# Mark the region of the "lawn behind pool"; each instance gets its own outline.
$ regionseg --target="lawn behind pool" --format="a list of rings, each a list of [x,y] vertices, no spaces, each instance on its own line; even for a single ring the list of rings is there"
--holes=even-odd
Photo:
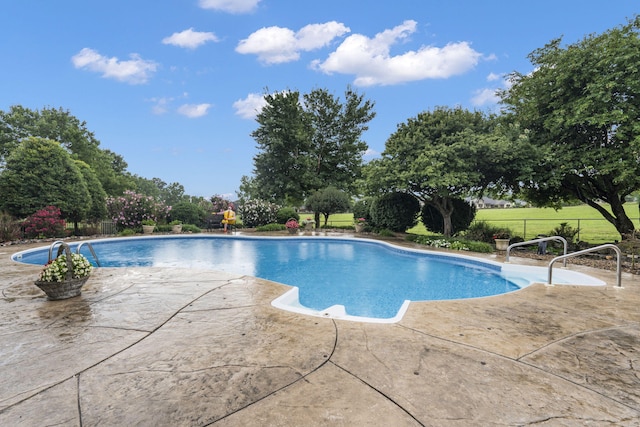
[[[578,239],[592,244],[611,243],[620,239],[620,235],[612,224],[605,220],[599,212],[587,205],[565,207],[557,211],[550,208],[503,208],[483,209],[477,210],[476,221],[485,221],[489,224],[510,229],[513,235],[519,236],[528,240],[533,239],[539,234],[550,235],[552,230],[564,222],[575,228],[580,228]],[[329,218],[329,224],[344,226],[353,224],[353,215],[349,213],[333,214]],[[625,203],[625,209],[627,214],[632,220],[637,229],[640,229],[639,212],[638,203]],[[431,235],[421,223],[407,232],[418,234]],[[320,223],[323,224],[323,216]]]

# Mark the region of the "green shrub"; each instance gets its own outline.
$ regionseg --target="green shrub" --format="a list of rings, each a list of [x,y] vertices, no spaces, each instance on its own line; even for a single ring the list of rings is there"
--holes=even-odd
[[[466,240],[470,240],[488,243],[493,243],[494,239],[494,236],[498,236],[505,235],[512,236],[512,233],[510,229],[498,226],[494,226],[484,221],[477,221],[472,223],[469,227],[462,235]]]
[[[272,223],[256,227],[256,232],[264,232],[279,231],[286,230],[286,226],[284,224]]]
[[[417,215],[420,210],[420,206],[418,200],[413,196],[406,193],[395,192],[383,195],[373,201],[370,211],[371,220],[375,228],[386,228],[392,231],[399,232],[403,232],[417,224]]]
[[[170,218],[172,221],[180,221],[184,224],[202,224],[205,220],[207,213],[203,207],[197,204],[188,202],[180,202],[171,207]]]
[[[455,235],[469,228],[476,214],[476,208],[464,200],[456,198],[452,199],[453,211],[451,217],[452,227],[451,234]],[[421,210],[421,219],[426,229],[432,232],[442,234],[444,231],[444,219],[440,212],[434,207],[426,203]]]
[[[293,218],[297,220],[295,221],[299,221],[300,217],[298,213],[293,208],[289,207],[284,207],[280,209],[279,209],[277,213],[277,218],[276,222],[279,224],[284,224],[286,223],[288,219]]]
[[[182,232],[185,233],[201,233],[202,230],[197,226],[193,224],[183,224],[182,228]]]
[[[136,234],[136,232],[134,229],[126,228],[124,229],[117,234],[120,236],[132,236]]]
[[[378,231],[378,235],[382,237],[395,237],[395,236],[394,232],[388,229],[384,228]]]
[[[567,240],[569,247],[574,246],[576,242],[576,238],[580,230],[579,228],[574,228],[570,226],[567,222],[564,222],[559,225],[549,232],[549,236],[558,236],[562,237]],[[558,242],[557,245],[562,245],[562,243]],[[550,243],[555,245],[554,243],[550,242]]]

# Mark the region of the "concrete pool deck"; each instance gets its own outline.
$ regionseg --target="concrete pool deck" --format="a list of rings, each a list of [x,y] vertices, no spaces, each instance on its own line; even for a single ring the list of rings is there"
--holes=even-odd
[[[270,303],[289,287],[255,278],[212,271],[148,268],[103,268],[95,271],[78,298],[50,302],[33,283],[42,267],[12,263],[11,254],[40,245],[0,246],[0,426],[133,426],[253,426],[332,425],[343,426],[594,425],[639,426],[640,418],[640,279],[623,273],[623,289],[615,289],[615,273],[572,265],[568,267],[607,281],[607,286],[588,287],[535,285],[508,295],[468,300],[412,303],[403,319],[395,324],[370,324],[306,316],[276,309]],[[530,260],[512,258],[512,263],[534,263]]]

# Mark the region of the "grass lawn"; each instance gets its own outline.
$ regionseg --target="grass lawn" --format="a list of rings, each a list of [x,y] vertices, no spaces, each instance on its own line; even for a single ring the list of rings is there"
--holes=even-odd
[[[586,205],[565,207],[558,211],[548,208],[528,208],[486,209],[478,210],[475,221],[485,221],[491,224],[511,229],[513,235],[518,235],[526,240],[535,238],[539,234],[548,234],[561,223],[566,222],[572,227],[580,229],[579,239],[593,244],[608,243],[621,239],[614,226],[607,221],[594,209]],[[338,226],[353,225],[353,217],[351,213],[332,214],[329,218],[329,223]],[[626,214],[633,220],[636,228],[640,228],[638,203],[625,203]],[[433,234],[427,231],[422,224],[407,231],[411,233],[428,235]],[[323,222],[323,217],[321,217],[321,225]]]
[[[613,225],[607,221],[594,209],[586,205],[565,207],[558,211],[548,208],[521,208],[499,209],[482,209],[477,212],[476,221],[485,221],[494,225],[503,226],[512,230],[513,234],[528,239],[534,238],[539,234],[548,234],[561,223],[566,222],[572,227],[580,229],[578,239],[591,243],[607,243],[620,240],[620,236]],[[634,223],[636,228],[640,228],[638,203],[626,203],[625,210]]]

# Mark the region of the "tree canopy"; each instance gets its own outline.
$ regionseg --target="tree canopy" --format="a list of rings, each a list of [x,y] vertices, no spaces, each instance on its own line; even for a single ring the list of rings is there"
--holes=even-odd
[[[504,174],[508,173],[508,162],[500,162],[501,158],[511,158],[519,153],[526,157],[526,150],[519,148],[498,130],[497,121],[481,112],[473,112],[459,108],[438,107],[432,111],[423,112],[400,125],[387,141],[381,158],[370,162],[365,169],[368,191],[372,195],[381,192],[397,191],[411,194],[423,203],[433,206],[442,215],[444,234],[448,236],[452,232],[451,217],[454,207],[453,200],[467,196],[499,181]]]
[[[559,38],[528,55],[536,70],[530,74],[512,73],[511,78],[512,86],[501,94],[509,119],[524,129],[536,152],[537,158],[531,170],[527,170],[512,181],[512,188],[528,200],[539,206],[559,207],[563,201],[580,200],[597,210],[614,225],[623,238],[635,229],[623,208],[625,198],[640,187],[640,40],[638,36],[640,16],[625,25],[598,35],[590,35],[578,42],[563,48]]]
[[[7,158],[23,139],[29,137],[38,137],[58,142],[75,159],[83,161],[93,169],[104,190],[110,195],[120,194],[127,188],[131,186],[126,170],[127,164],[121,156],[108,150],[99,149],[100,142],[96,139],[94,134],[87,129],[86,122],[80,120],[64,109],[45,108],[41,110],[33,110],[16,105],[10,107],[9,112],[0,111],[0,171]]]
[[[0,175],[0,208],[17,217],[25,217],[47,206],[52,205],[60,209],[63,217],[74,220],[83,219],[89,210],[91,197],[84,178],[79,168],[64,149],[57,142],[40,138],[27,137],[16,147],[6,161],[5,168]]]
[[[259,126],[252,134],[260,151],[254,158],[254,178],[243,178],[242,192],[253,191],[258,192],[253,196],[290,204],[299,204],[314,191],[329,186],[348,191],[354,191],[356,181],[361,175],[362,157],[368,146],[361,138],[369,122],[374,116],[373,103],[349,88],[345,93],[344,101],[322,89],[316,89],[301,98],[298,91],[290,91],[265,95],[266,105],[256,119]]]

